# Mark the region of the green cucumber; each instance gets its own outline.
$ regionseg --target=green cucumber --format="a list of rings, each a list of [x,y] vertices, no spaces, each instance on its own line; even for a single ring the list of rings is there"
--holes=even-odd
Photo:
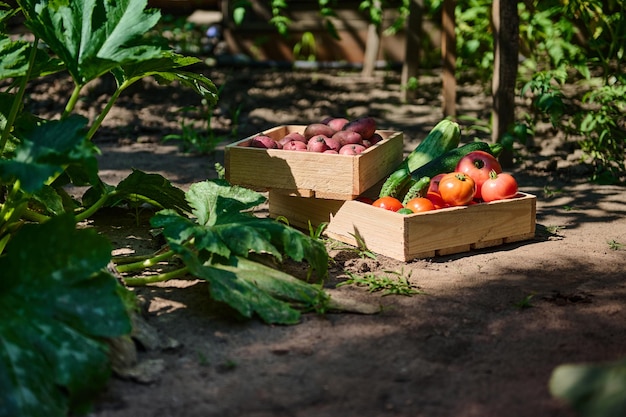
[[[395,171],[391,173],[384,183],[378,197],[392,196],[397,198],[407,187],[411,179],[411,172],[419,168],[448,151],[455,148],[459,145],[461,134],[459,124],[450,120],[446,119],[441,121],[431,130],[427,136],[402,162]]]

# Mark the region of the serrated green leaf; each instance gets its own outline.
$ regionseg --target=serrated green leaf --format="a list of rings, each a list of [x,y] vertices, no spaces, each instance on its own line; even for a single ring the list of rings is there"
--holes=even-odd
[[[152,40],[142,37],[160,20],[160,11],[153,9],[146,10],[147,0],[124,0],[99,2],[95,0],[17,0],[27,18],[29,26],[35,35],[42,39],[49,47],[66,65],[69,72],[77,84],[83,85],[122,64],[147,60],[158,57],[163,49]]]
[[[626,361],[622,361],[606,364],[568,364],[559,366],[554,370],[549,383],[550,390],[553,395],[566,401],[583,417],[621,417],[626,415],[626,366]]]
[[[163,228],[163,234],[174,251],[182,254],[183,246],[193,240],[194,246],[207,252],[226,258],[230,257],[230,250],[228,246],[214,229],[199,225],[195,221],[181,216],[172,210],[162,210],[150,219],[151,226],[159,228]]]
[[[131,326],[127,312],[119,294],[119,285],[113,276],[103,271],[111,256],[111,244],[95,231],[87,229],[76,230],[73,216],[62,214],[43,224],[26,224],[9,242],[0,260],[0,358],[0,415],[19,415],[55,417],[67,416],[69,410],[81,409],[96,392],[103,388],[110,374],[108,350],[102,338],[119,336],[130,332]]]
[[[262,275],[272,269],[257,263],[244,270],[239,268],[239,258],[232,258],[233,265],[218,264],[214,265],[200,263],[196,257],[186,257],[185,262],[194,276],[206,280],[209,284],[209,290],[213,299],[226,303],[235,309],[245,317],[250,318],[256,313],[265,323],[280,324],[296,324],[300,319],[300,312],[290,306],[288,302],[280,300],[255,284],[255,279],[263,279]]]
[[[241,212],[245,210],[251,209],[265,202],[266,198],[261,194],[243,187],[234,186],[230,185],[226,180],[210,180],[197,183],[191,185],[186,197],[193,209],[192,213],[197,217],[199,224],[207,226],[229,223],[241,217]]]
[[[83,164],[93,178],[97,178],[97,161],[95,157],[96,149],[85,137],[85,131],[86,119],[79,116],[71,116],[64,120],[48,122],[34,128],[21,141],[15,151],[15,156],[9,160],[0,160],[0,180],[8,183],[19,180],[25,192],[34,192],[40,189],[49,178],[64,171],[64,165],[75,164]]]
[[[153,204],[161,208],[173,209],[180,212],[189,212],[191,209],[185,198],[185,192],[179,188],[172,185],[171,182],[159,174],[148,174],[138,170],[133,170],[130,175],[119,183],[116,188],[116,198],[121,199],[136,200],[138,196],[143,196]]]
[[[112,72],[116,78],[118,85],[130,84],[139,79],[149,76],[154,76],[157,81],[161,84],[169,84],[175,81],[186,87],[190,88],[206,100],[209,106],[216,104],[218,97],[217,88],[211,80],[201,74],[181,70],[180,68],[195,64],[202,61],[194,57],[189,57],[176,54],[170,51],[163,51],[158,57],[140,62],[123,65],[119,68],[114,69]]]

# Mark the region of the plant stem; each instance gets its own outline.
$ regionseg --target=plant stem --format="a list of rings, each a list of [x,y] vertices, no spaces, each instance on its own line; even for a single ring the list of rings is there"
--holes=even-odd
[[[162,248],[152,254],[146,255],[134,255],[116,256],[112,257],[111,261],[116,264],[127,264],[134,263],[147,260],[156,256],[162,253],[166,249]]]
[[[109,194],[105,194],[102,196],[93,204],[90,207],[76,215],[76,221],[79,222],[84,220],[88,218],[92,215],[99,209],[103,206],[108,199],[116,194],[116,191]]]
[[[83,86],[76,83],[74,87],[74,89],[70,98],[68,101],[61,117],[63,119],[67,117],[73,110],[80,96],[80,92]]]
[[[179,269],[172,271],[156,275],[147,277],[127,277],[123,278],[125,284],[129,286],[143,286],[148,284],[160,282],[164,282],[169,280],[179,278],[183,276],[189,272],[188,267],[184,267]]]
[[[91,127],[86,135],[87,139],[90,140],[99,128],[121,94],[132,82],[124,82],[111,96],[105,107],[98,116]]]
[[[155,265],[164,260],[171,258],[176,252],[169,250],[163,253],[146,259],[141,261],[122,265],[115,266],[119,273],[123,273],[130,272],[147,268]]]
[[[35,60],[39,38],[35,37],[30,51],[28,68],[20,83],[18,91],[15,97],[8,117],[6,121],[5,127],[0,137],[0,156],[4,155],[4,150],[11,130],[19,111],[22,106],[22,101],[26,88],[26,86],[29,80]]]

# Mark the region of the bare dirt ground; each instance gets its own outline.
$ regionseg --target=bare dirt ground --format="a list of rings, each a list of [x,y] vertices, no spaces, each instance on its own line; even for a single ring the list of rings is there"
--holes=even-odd
[[[535,239],[477,251],[404,263],[383,256],[361,259],[352,251],[335,251],[327,288],[357,300],[381,305],[381,312],[372,316],[346,313],[305,314],[300,325],[272,326],[255,319],[243,322],[209,299],[205,283],[198,281],[176,281],[135,290],[146,300],[146,322],[155,332],[154,344],[139,348],[140,368],[134,376],[114,377],[91,413],[90,417],[325,416],[489,417],[576,416],[567,405],[549,395],[548,384],[553,369],[563,363],[612,361],[626,357],[626,248],[611,247],[610,242],[626,243],[626,188],[615,186],[599,186],[585,181],[589,171],[573,144],[546,128],[538,132],[534,149],[522,149],[513,172],[523,191],[537,196],[537,227]],[[417,99],[409,104],[399,101],[399,73],[383,70],[367,81],[350,71],[281,71],[274,69],[203,69],[223,91],[212,125],[216,133],[226,136],[236,127],[237,137],[228,137],[212,155],[201,156],[180,152],[176,142],[160,143],[165,134],[180,132],[181,107],[200,104],[191,92],[147,82],[124,96],[95,141],[102,151],[100,166],[104,179],[114,185],[134,168],[161,174],[185,190],[191,183],[216,176],[214,162],[223,162],[223,145],[273,126],[283,124],[307,124],[329,115],[374,116],[380,127],[404,131],[406,152],[410,151],[441,118],[438,76],[424,74]],[[94,225],[111,237],[115,247],[139,253],[151,252],[159,246],[150,235],[146,219],[137,226],[133,217],[104,212],[95,218]],[[401,271],[422,294],[408,296],[383,296],[355,286],[333,287],[347,278],[347,271],[359,274]],[[457,114],[488,120],[491,101],[480,86],[460,84]],[[94,85],[84,109],[102,104],[108,87],[103,83]],[[529,308],[519,307],[531,295]],[[38,93],[54,95],[54,89]]]

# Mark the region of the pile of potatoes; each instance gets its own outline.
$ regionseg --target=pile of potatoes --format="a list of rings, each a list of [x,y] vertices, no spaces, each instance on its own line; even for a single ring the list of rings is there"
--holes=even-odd
[[[356,155],[383,139],[380,134],[376,133],[377,126],[375,120],[371,117],[364,117],[352,120],[335,117],[328,117],[320,122],[307,125],[303,133],[292,132],[277,140],[265,135],[257,135],[249,141],[248,146],[259,148],[314,152],[332,154]]]

